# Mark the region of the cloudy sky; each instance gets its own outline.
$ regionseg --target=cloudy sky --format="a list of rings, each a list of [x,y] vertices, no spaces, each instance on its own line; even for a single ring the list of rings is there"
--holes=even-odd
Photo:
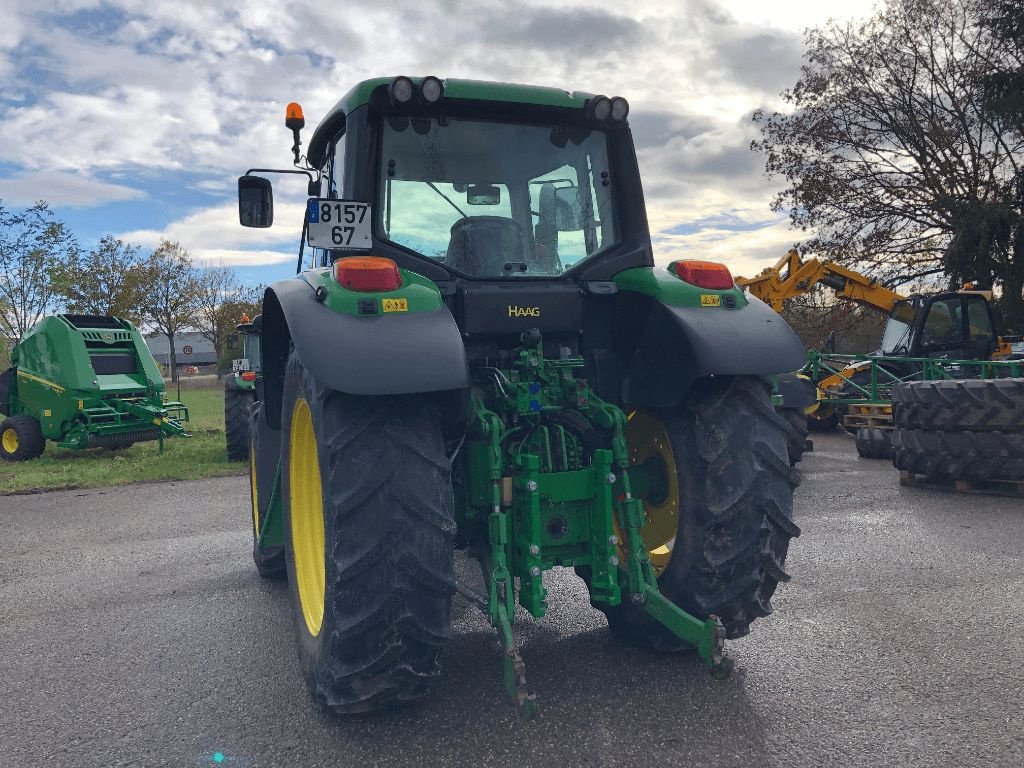
[[[0,199],[10,208],[45,199],[88,247],[107,232],[149,249],[163,238],[180,241],[200,262],[232,264],[246,281],[266,282],[291,274],[299,235],[303,184],[274,183],[278,210],[272,230],[245,230],[236,223],[235,179],[249,167],[290,166],[290,132],[283,127],[284,104],[297,100],[305,107],[307,140],[321,115],[356,82],[367,77],[407,74],[520,82],[624,96],[628,98],[658,262],[686,256],[726,261],[736,274],[753,274],[800,237],[768,209],[774,187],[763,178],[763,160],[747,149],[756,132],[749,119],[754,108],[779,106],[778,93],[795,82],[801,61],[803,28],[870,13],[870,0],[633,0],[629,3],[574,0],[517,3],[488,0],[392,0],[311,3],[304,0],[177,0],[0,0]]]

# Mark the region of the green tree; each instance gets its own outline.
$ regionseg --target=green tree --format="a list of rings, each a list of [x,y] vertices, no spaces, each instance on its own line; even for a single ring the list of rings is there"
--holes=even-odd
[[[235,332],[235,327],[240,321],[242,315],[254,316],[260,312],[259,307],[262,300],[263,289],[241,285],[231,268],[222,265],[201,270],[201,279],[195,324],[197,329],[214,347],[218,362],[222,358],[228,337]]]
[[[202,286],[200,277],[192,262],[189,252],[178,243],[164,240],[158,246],[146,262],[147,278],[150,289],[144,301],[145,319],[167,338],[169,343],[169,357],[171,380],[176,381],[178,377],[175,343],[175,337],[181,332],[195,326]]]
[[[62,265],[56,272],[57,290],[64,300],[68,311],[79,314],[112,315],[127,318],[139,323],[147,296],[153,289],[151,282],[152,273],[139,249],[110,235],[105,235],[89,253],[80,253],[75,260]]]
[[[797,85],[782,94],[788,111],[753,115],[763,135],[751,148],[765,154],[767,175],[784,179],[788,186],[772,201],[774,210],[788,210],[792,225],[810,234],[806,249],[885,277],[946,271],[952,284],[969,278],[986,287],[998,282],[1015,313],[1024,314],[1024,276],[1014,237],[1022,220],[1020,174],[1024,156],[1024,137],[993,112],[985,78],[1014,65],[1014,47],[984,23],[996,0],[889,0],[873,17],[859,23],[834,23],[808,31],[804,65]]]
[[[60,299],[55,290],[55,276],[60,267],[76,259],[77,247],[73,235],[54,215],[45,202],[39,202],[27,209],[20,211],[7,210],[0,201],[0,336],[17,341],[46,315],[56,310]]]

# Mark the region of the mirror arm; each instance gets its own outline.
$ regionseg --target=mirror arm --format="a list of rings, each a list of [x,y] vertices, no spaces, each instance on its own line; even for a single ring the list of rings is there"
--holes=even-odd
[[[313,171],[301,169],[282,169],[260,168],[252,168],[247,170],[244,176],[248,176],[254,173],[300,174],[307,176],[308,180],[307,190],[308,196],[318,196],[319,190],[313,191],[314,185],[319,185],[321,178],[320,172],[316,171],[315,176]]]

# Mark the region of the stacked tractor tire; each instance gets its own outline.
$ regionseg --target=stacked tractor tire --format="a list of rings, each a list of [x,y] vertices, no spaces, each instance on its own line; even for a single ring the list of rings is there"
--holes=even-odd
[[[893,462],[907,480],[943,484],[958,482],[974,484],[1024,482],[1024,377],[985,380],[949,380],[915,382],[897,385],[893,391]]]

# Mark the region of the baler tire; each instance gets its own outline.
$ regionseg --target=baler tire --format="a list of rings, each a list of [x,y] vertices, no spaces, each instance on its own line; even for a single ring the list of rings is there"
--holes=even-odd
[[[861,458],[870,459],[890,460],[892,456],[892,430],[873,427],[857,427],[855,435],[855,443],[858,454]]]
[[[892,396],[894,421],[899,427],[916,429],[1016,432],[1024,432],[1024,378],[942,380],[909,382],[894,387]]]
[[[224,414],[227,455],[229,461],[243,462],[248,459],[249,438],[250,434],[249,414],[251,406],[255,398],[254,390],[246,390],[226,386],[224,390]]]
[[[790,466],[794,467],[802,460],[802,456],[806,449],[809,431],[808,424],[808,417],[802,408],[782,408],[777,410],[787,423],[787,450]]]
[[[44,452],[45,442],[39,421],[32,416],[24,415],[17,415],[6,418],[0,424],[0,458],[9,461],[27,461],[37,458]],[[5,439],[9,431],[14,437],[15,448],[10,448],[11,439]]]
[[[420,396],[353,396],[334,391],[316,380],[293,351],[286,369],[282,414],[283,456],[282,473],[285,545],[300,663],[311,694],[321,706],[338,715],[368,712],[418,699],[427,693],[431,681],[440,675],[439,656],[450,639],[450,613],[454,585],[453,543],[456,530],[450,462],[445,450],[440,411],[430,399]],[[292,474],[319,467],[324,543],[322,613],[316,634],[304,611],[296,566],[293,513],[297,507],[300,531],[318,506],[315,497],[303,499],[302,487],[310,487],[296,480],[297,494],[293,493]],[[315,437],[316,462],[308,456],[309,428]],[[302,452],[293,468],[293,442]],[[300,565],[309,567],[308,548]]]
[[[672,445],[680,491],[678,530],[671,558],[657,581],[663,594],[684,610],[702,619],[715,614],[723,623],[728,639],[746,636],[751,622],[772,612],[771,599],[779,582],[790,580],[783,567],[791,538],[801,533],[792,519],[793,495],[800,474],[789,466],[786,443],[787,424],[771,405],[767,386],[761,378],[740,376],[701,380],[681,406],[661,415]],[[624,596],[622,604],[612,607],[598,601],[592,604],[607,615],[611,634],[625,642],[658,651],[679,651],[691,648]]]
[[[893,464],[897,469],[935,480],[1024,481],[1024,435],[989,431],[976,432],[909,429],[897,427],[893,432]]]
[[[258,501],[258,487],[256,481],[256,464],[258,432],[257,423],[262,405],[258,402],[251,405],[249,417],[249,470],[250,492],[250,516],[253,532],[253,558],[257,571],[262,578],[274,581],[283,581],[287,579],[287,574],[284,549],[284,545],[265,546],[260,543],[259,537],[260,519]]]

